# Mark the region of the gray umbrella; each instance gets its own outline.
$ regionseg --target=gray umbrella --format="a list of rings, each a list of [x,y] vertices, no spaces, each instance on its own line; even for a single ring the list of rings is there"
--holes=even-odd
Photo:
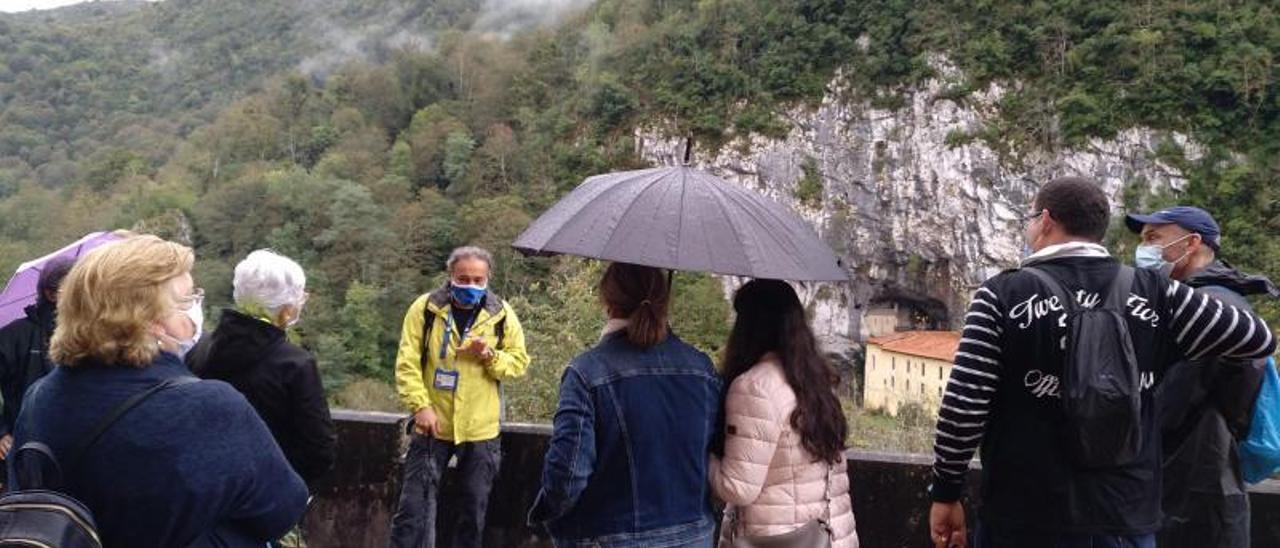
[[[847,281],[848,276],[833,253],[809,225],[784,206],[750,190],[726,182],[710,174],[688,167],[664,167],[592,176],[537,219],[518,237],[513,246],[526,254],[565,254],[679,270],[797,281]]]

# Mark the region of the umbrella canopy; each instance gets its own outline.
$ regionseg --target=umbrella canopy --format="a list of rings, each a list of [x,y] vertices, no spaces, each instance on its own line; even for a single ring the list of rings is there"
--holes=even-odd
[[[62,258],[76,259],[90,250],[110,241],[122,239],[122,236],[114,232],[94,232],[61,249],[49,254],[22,264],[0,294],[0,327],[24,316],[24,308],[35,303],[37,295],[37,285],[40,274],[46,264],[55,259]]]
[[[784,206],[750,190],[726,182],[713,175],[689,167],[677,166],[605,174],[591,177],[533,222],[517,239],[512,246],[527,254],[564,254],[671,269],[795,281],[847,281],[848,276],[830,248],[820,240],[813,228]]]

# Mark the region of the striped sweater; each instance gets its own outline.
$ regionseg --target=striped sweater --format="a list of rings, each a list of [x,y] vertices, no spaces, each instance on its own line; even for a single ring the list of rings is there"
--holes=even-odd
[[[1156,530],[1159,522],[1160,447],[1151,390],[1168,366],[1182,356],[1252,358],[1272,354],[1276,345],[1270,329],[1257,317],[1150,271],[1138,271],[1127,305],[1127,317],[1142,378],[1144,443],[1140,459],[1119,469],[1079,470],[1072,466],[1061,440],[1062,413],[1059,392],[1063,359],[1063,310],[1049,289],[1027,272],[1010,271],[988,280],[974,295],[939,412],[931,493],[933,500],[947,502],[960,499],[971,459],[981,446],[983,467],[983,519],[1040,529],[1103,534],[1139,534]],[[1102,301],[1119,265],[1114,259],[1073,257],[1050,260],[1036,265],[1054,276],[1074,295],[1082,307],[1095,307]]]

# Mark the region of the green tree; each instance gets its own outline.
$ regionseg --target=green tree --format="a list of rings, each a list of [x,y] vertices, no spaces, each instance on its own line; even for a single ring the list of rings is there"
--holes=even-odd
[[[574,357],[595,343],[605,320],[605,314],[594,294],[594,289],[603,270],[599,263],[568,258],[556,261],[548,276],[533,282],[525,290],[506,296],[519,316],[526,333],[526,345],[532,361],[526,377],[504,385],[508,411],[512,419],[519,421],[546,422],[552,415],[557,405],[560,379],[564,369]]]
[[[122,179],[129,176],[145,175],[149,170],[146,160],[133,152],[122,149],[105,149],[94,155],[89,161],[85,175],[85,179],[92,189],[100,192],[109,190]]]
[[[417,111],[403,137],[410,147],[412,164],[411,179],[418,186],[428,185],[443,189],[447,186],[449,179],[444,168],[446,157],[446,142],[450,134],[459,133],[466,135],[468,129],[442,105],[436,104]]]
[[[513,129],[505,124],[493,124],[486,130],[484,142],[476,152],[471,173],[475,181],[471,186],[474,191],[481,192],[505,193],[510,191],[515,181],[522,173],[523,167],[520,163],[520,148]]]
[[[389,218],[387,209],[373,201],[371,192],[366,186],[339,180],[329,198],[330,204],[327,210],[329,225],[313,239],[315,247],[322,257],[321,264],[325,271],[343,280],[377,281],[385,279],[387,265],[394,241],[392,232],[386,228]]]
[[[526,260],[509,246],[532,220],[521,199],[515,195],[477,199],[457,209],[458,241],[465,245],[476,245],[491,251],[495,257],[491,285],[501,294],[511,294],[518,288],[526,286],[543,273],[543,266]]]
[[[467,171],[475,144],[469,133],[465,131],[453,131],[447,135],[444,146],[443,173],[449,185],[461,183],[467,175]]]
[[[343,339],[341,347],[345,350],[346,361],[356,373],[388,382],[392,381],[394,370],[394,354],[388,354],[389,347],[386,343],[388,334],[380,313],[379,290],[375,287],[356,281],[348,285],[340,315],[343,332]]]

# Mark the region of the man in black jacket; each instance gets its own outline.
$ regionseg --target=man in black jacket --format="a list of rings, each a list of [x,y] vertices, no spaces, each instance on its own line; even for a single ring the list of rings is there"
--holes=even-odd
[[[1076,464],[1067,450],[1061,391],[1066,331],[1064,307],[1038,277],[1023,270],[1008,271],[986,281],[974,296],[939,413],[932,486],[931,535],[936,546],[967,546],[964,512],[960,503],[971,458],[982,445],[982,504],[973,543],[979,547],[1153,547],[1160,524],[1161,472],[1160,436],[1152,391],[1169,365],[1185,356],[1255,358],[1271,355],[1277,345],[1270,330],[1260,319],[1151,270],[1137,270],[1124,311],[1140,377],[1142,441],[1136,458],[1120,466],[1086,467]],[[1100,244],[1111,217],[1109,201],[1095,183],[1077,177],[1051,181],[1040,190],[1026,219],[1026,242],[1035,252],[1022,262],[1052,275],[1085,309],[1100,305],[1121,266]]]
[[[36,304],[26,307],[26,317],[18,319],[0,329],[0,393],[3,397],[3,411],[0,415],[0,459],[6,459],[12,448],[13,439],[12,434],[21,406],[22,399],[28,387],[49,372],[52,365],[48,358],[48,344],[54,330],[57,297],[60,284],[75,262],[70,259],[54,259],[45,264],[38,279]]]
[[[1250,513],[1248,495],[1239,462],[1239,441],[1247,434],[1254,402],[1260,387],[1267,360],[1252,360],[1217,368],[1211,363],[1181,361],[1170,369],[1156,394],[1164,429],[1163,526],[1158,538],[1161,548],[1247,548],[1250,544]],[[1264,276],[1246,276],[1216,256],[1220,249],[1220,228],[1209,213],[1197,208],[1181,206],[1164,209],[1149,215],[1128,215],[1125,223],[1133,231],[1141,234],[1142,242],[1135,255],[1137,266],[1166,272],[1174,279],[1202,290],[1242,310],[1253,310],[1243,296],[1258,295],[1280,298],[1280,291]]]

